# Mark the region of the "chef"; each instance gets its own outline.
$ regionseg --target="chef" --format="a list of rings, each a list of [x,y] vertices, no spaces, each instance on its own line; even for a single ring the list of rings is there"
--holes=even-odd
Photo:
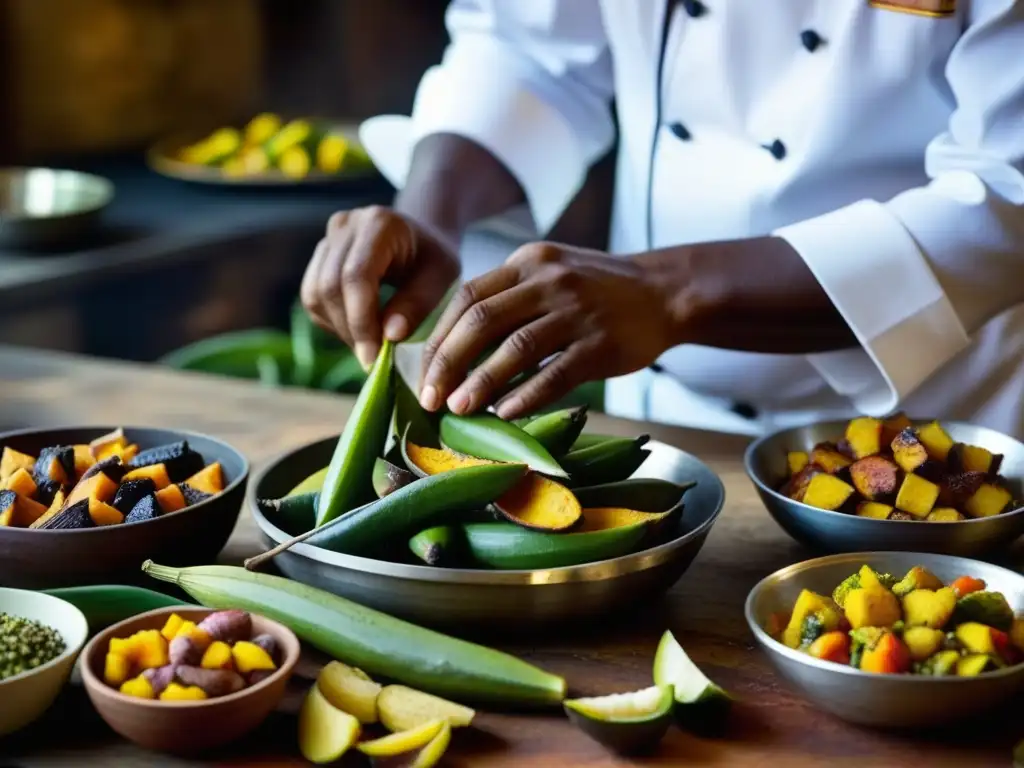
[[[336,213],[307,268],[301,295],[313,318],[351,343],[362,360],[372,360],[383,338],[405,339],[459,277],[458,249],[468,226],[525,204],[539,235],[498,268],[460,285],[425,348],[420,395],[423,407],[468,413],[493,405],[508,419],[541,408],[587,380],[607,379],[607,410],[614,415],[748,434],[815,420],[905,410],[912,416],[968,420],[1024,436],[1024,2],[1001,0],[795,0],[768,4],[742,0],[453,0],[445,18],[452,39],[441,63],[424,73],[410,117],[388,123],[387,151],[375,147],[371,120],[364,134],[369,151],[400,190],[393,206]],[[619,139],[609,252],[586,250],[542,239],[582,185],[587,169],[612,146]],[[376,300],[381,281],[397,286],[397,293],[380,312]]]

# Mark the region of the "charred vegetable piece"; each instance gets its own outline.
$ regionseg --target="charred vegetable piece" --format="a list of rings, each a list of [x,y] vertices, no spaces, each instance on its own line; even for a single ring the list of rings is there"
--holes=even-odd
[[[823,443],[814,447],[810,454],[809,459],[810,464],[818,467],[829,474],[839,474],[852,464],[852,460],[840,453],[835,445],[830,443]]]
[[[65,484],[70,484],[75,476],[74,449],[70,446],[52,446],[43,449],[35,463],[33,470],[33,475],[37,482],[52,480]]]
[[[53,501],[55,497],[62,487],[60,483],[56,481],[44,481],[37,486],[35,493],[35,500],[42,504],[49,506]]]
[[[159,491],[171,484],[171,480],[164,464],[154,464],[131,470],[124,475],[123,481],[145,478],[151,479]]]
[[[15,525],[15,516],[16,504],[18,497],[14,491],[8,490],[0,490],[0,526],[10,527]]]
[[[103,474],[115,484],[121,482],[127,470],[119,456],[113,456],[97,462],[86,470],[79,479],[79,484],[89,479],[99,473]]]
[[[129,467],[133,470],[162,464],[171,482],[179,482],[193,475],[203,469],[204,463],[202,456],[190,448],[186,439],[178,442],[156,447],[141,451],[129,462]]]
[[[123,523],[135,523],[155,519],[159,516],[159,508],[156,499],[154,495],[149,495],[139,500],[125,518]]]
[[[210,498],[211,494],[198,490],[187,484],[183,483],[180,487],[182,494],[187,506],[192,506]]]
[[[199,491],[212,495],[219,493],[224,490],[224,480],[222,468],[220,462],[213,462],[198,472],[194,474],[185,480],[186,484]]]
[[[973,622],[981,623],[1003,631],[1010,631],[1014,620],[1014,613],[1003,594],[999,592],[983,591],[976,591],[965,595],[955,602],[954,623]]]
[[[788,480],[782,488],[780,492],[793,500],[802,502],[805,497],[807,489],[812,479],[816,476],[825,473],[825,470],[815,464],[808,464]]]
[[[880,501],[891,500],[898,491],[900,483],[900,469],[895,463],[882,456],[875,455],[861,459],[852,464],[849,469],[851,481],[855,489],[866,499],[870,501]]]
[[[140,500],[155,493],[155,484],[147,477],[134,480],[130,480],[121,484],[113,498],[112,506],[125,515],[129,514]]]
[[[183,509],[188,505],[180,486],[172,484],[161,490],[155,493],[156,500],[162,514],[172,513]]]
[[[913,426],[911,420],[903,413],[896,413],[883,421],[882,441],[883,449],[891,452],[891,446],[893,441],[900,432]]]
[[[940,579],[923,566],[915,566],[909,570],[905,576],[891,588],[896,597],[901,597],[917,589],[923,589],[936,590],[941,589],[945,586]]]
[[[96,527],[89,510],[89,499],[84,499],[66,507],[43,525],[40,529],[53,530],[70,530]]]
[[[948,461],[952,471],[973,472],[978,472],[988,475],[995,475],[998,471],[1003,457],[992,453],[986,449],[978,446],[960,443],[956,443],[950,449],[948,455]]]

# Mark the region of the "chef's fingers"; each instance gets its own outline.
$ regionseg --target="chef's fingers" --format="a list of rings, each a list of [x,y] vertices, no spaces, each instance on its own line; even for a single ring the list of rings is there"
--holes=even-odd
[[[414,271],[402,284],[384,308],[383,315],[384,337],[395,342],[403,341],[413,333],[442,300],[459,273],[459,265],[456,259],[432,259],[417,265]]]
[[[352,226],[346,225],[329,231],[325,253],[315,278],[320,311],[329,321],[334,332],[350,347],[354,347],[355,342],[348,323],[343,289],[341,277],[346,260],[349,256],[355,234]]]
[[[329,243],[326,237],[318,242],[311,259],[304,273],[300,289],[300,299],[306,312],[315,323],[325,330],[334,332],[333,326],[320,303],[320,295],[317,289],[317,277],[326,254]]]
[[[536,284],[518,284],[476,303],[467,309],[434,352],[431,364],[423,380],[424,388],[432,386],[439,402],[445,400],[464,381],[471,366],[489,349],[497,345],[510,334],[543,314],[538,305],[542,289]],[[449,399],[448,406],[455,413],[464,414],[474,409]]]
[[[569,348],[543,367],[540,372],[518,387],[501,400],[496,409],[499,416],[504,419],[513,419],[536,411],[563,397],[576,387],[591,378],[588,374],[596,357],[600,355],[600,345],[595,341],[586,340],[574,343]]]
[[[424,383],[420,395],[421,406],[429,411],[436,411],[445,400],[430,383],[429,374],[434,364],[438,351],[461,318],[471,307],[493,296],[516,285],[518,281],[516,270],[501,267],[465,283],[457,291],[441,316],[424,348],[422,362],[422,375],[421,379]]]
[[[571,315],[555,313],[544,316],[515,330],[501,344],[483,363],[470,372],[467,378],[448,399],[449,408],[456,413],[469,413],[489,404],[500,395],[512,379],[520,374],[534,370],[547,358],[562,350],[567,345],[572,319]]]

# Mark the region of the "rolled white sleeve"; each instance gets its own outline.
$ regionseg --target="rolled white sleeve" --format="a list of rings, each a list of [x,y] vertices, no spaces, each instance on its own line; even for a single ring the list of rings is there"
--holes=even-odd
[[[390,148],[389,179],[398,186],[405,182],[414,144],[427,135],[442,133],[460,134],[484,147],[503,163],[521,184],[538,232],[546,234],[581,187],[589,167],[609,149],[615,136],[610,106],[613,86],[611,63],[599,4],[593,0],[519,0],[513,3],[496,0],[452,0],[445,16],[451,40],[441,64],[429,69],[420,82],[410,122],[404,128],[404,148]]]
[[[860,349],[812,355],[809,360],[836,391],[847,396],[865,414],[882,416],[896,409],[901,401],[970,343],[970,335],[995,316],[1024,300],[1021,270],[1024,265],[1024,3],[1007,0],[979,0],[973,4],[974,17],[949,58],[945,75],[957,104],[946,132],[932,141],[926,150],[925,167],[931,181],[927,186],[911,189],[886,202],[864,201],[775,231],[798,251],[859,340]]]

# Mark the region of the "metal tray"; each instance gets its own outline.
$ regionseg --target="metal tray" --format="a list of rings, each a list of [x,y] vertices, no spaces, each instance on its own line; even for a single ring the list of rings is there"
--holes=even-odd
[[[634,476],[660,478],[679,483],[695,480],[696,486],[686,493],[684,512],[673,538],[663,544],[619,558],[579,566],[541,570],[502,571],[442,568],[383,561],[336,553],[299,543],[273,561],[284,575],[416,623],[438,627],[492,631],[505,628],[522,631],[604,615],[664,592],[680,578],[700,550],[723,506],[726,494],[720,478],[695,456],[657,441],[648,444],[652,454]],[[338,439],[334,436],[284,454],[268,465],[248,488],[247,503],[261,531],[262,540],[268,548],[290,537],[264,517],[255,500],[281,497],[305,477],[328,464]]]

